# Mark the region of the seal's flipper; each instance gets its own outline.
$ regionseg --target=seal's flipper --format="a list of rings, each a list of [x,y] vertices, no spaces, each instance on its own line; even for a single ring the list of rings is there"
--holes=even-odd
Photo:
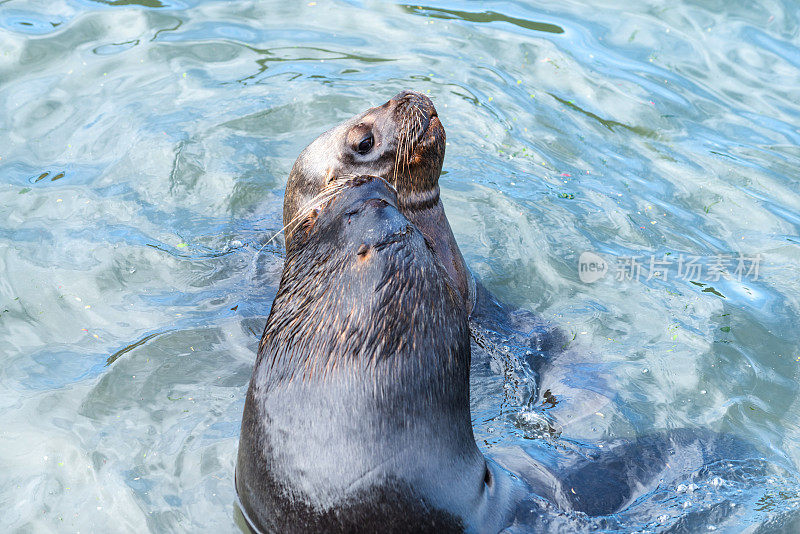
[[[595,446],[593,452],[583,457],[567,468],[562,480],[561,495],[570,508],[594,516],[608,515],[620,511],[637,499],[662,484],[689,478],[695,473],[716,462],[739,462],[751,459],[761,459],[756,449],[741,439],[729,434],[722,434],[700,429],[678,429],[628,440],[617,440]]]

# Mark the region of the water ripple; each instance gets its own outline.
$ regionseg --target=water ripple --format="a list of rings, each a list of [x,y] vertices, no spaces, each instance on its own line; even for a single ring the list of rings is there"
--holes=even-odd
[[[238,425],[256,344],[278,284],[283,258],[280,240],[263,246],[280,227],[285,180],[300,149],[329,126],[408,87],[430,93],[449,135],[441,192],[455,233],[471,268],[500,299],[530,309],[566,332],[570,349],[538,393],[513,344],[491,331],[490,365],[473,367],[472,403],[476,438],[490,453],[516,447],[545,462],[560,450],[580,450],[597,437],[643,434],[674,427],[710,427],[746,437],[787,465],[781,473],[717,466],[651,492],[617,516],[597,519],[563,515],[564,527],[668,530],[745,524],[766,530],[795,526],[797,482],[792,465],[800,461],[800,338],[795,331],[800,307],[800,187],[796,177],[800,161],[800,13],[793,2],[586,2],[579,0],[475,3],[445,0],[416,5],[352,1],[60,0],[45,3],[0,0],[0,238],[0,348],[7,361],[0,371],[0,415],[9,445],[0,454],[2,487],[33,496],[14,507],[7,528],[88,530],[100,521],[127,530],[231,531],[232,474]],[[576,261],[585,250],[611,258],[761,254],[763,268],[757,280],[691,279],[579,282]]]

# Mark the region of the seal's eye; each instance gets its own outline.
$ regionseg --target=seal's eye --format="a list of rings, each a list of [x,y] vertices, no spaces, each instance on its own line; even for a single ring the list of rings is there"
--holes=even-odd
[[[367,153],[372,149],[374,142],[373,134],[369,133],[361,140],[358,146],[357,151],[358,153],[363,155]]]

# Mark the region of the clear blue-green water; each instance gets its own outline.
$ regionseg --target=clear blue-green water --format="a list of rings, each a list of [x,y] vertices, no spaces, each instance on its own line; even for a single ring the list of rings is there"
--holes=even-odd
[[[702,427],[743,436],[789,468],[773,476],[701,479],[655,496],[648,516],[619,520],[616,531],[679,529],[685,518],[731,501],[738,512],[704,516],[702,530],[791,529],[780,518],[800,507],[800,487],[792,476],[799,457],[800,260],[800,4],[789,2],[438,2],[414,5],[344,1],[290,2],[167,0],[0,0],[0,526],[8,532],[72,531],[235,532],[233,470],[243,400],[259,336],[279,281],[282,239],[263,245],[280,228],[283,188],[293,161],[303,147],[326,128],[407,88],[432,96],[449,137],[442,184],[446,211],[469,266],[497,297],[556,323],[572,338],[569,350],[542,385],[573,387],[553,410],[526,404],[524,377],[498,356],[489,371],[476,369],[472,391],[475,435],[485,452],[644,434],[671,428]],[[720,254],[760,258],[758,277],[681,276],[673,264],[666,279],[580,281],[577,257],[589,250],[607,260],[697,257],[707,266]],[[543,433],[543,420],[558,430]]]

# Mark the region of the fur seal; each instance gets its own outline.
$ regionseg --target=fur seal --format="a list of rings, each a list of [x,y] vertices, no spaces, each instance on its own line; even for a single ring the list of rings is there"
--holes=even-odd
[[[244,514],[251,526],[262,532],[457,532],[479,512],[487,529],[496,530],[505,523],[504,510],[491,508],[487,496],[504,490],[494,484],[473,438],[469,410],[469,343],[468,322],[461,295],[453,289],[428,240],[400,211],[397,193],[381,177],[331,181],[325,188],[338,194],[300,216],[288,244],[282,279],[263,334],[245,404],[236,473],[236,487]],[[481,487],[481,491],[467,497],[458,488]]]
[[[331,180],[344,175],[372,175],[382,177],[396,188],[398,196],[397,203],[401,211],[425,236],[434,248],[459,294],[468,313],[472,311],[476,298],[475,282],[465,263],[445,214],[438,183],[445,154],[446,134],[432,101],[426,95],[413,91],[402,91],[381,106],[372,108],[347,120],[322,134],[304,149],[294,164],[287,183],[283,213],[287,249],[298,223],[297,218]]]
[[[470,346],[468,319],[461,296],[453,287],[433,245],[402,212],[396,190],[381,177],[360,177],[329,181],[319,202],[299,216],[288,249],[280,284],[259,347],[243,413],[235,482],[240,508],[251,529],[259,532],[498,532],[507,528],[575,530],[588,515],[565,515],[561,510],[603,516],[629,505],[641,494],[719,458],[732,458],[730,444],[707,433],[675,431],[651,437],[606,442],[590,452],[552,449],[546,457],[516,456],[486,459],[473,440],[469,400]]]

